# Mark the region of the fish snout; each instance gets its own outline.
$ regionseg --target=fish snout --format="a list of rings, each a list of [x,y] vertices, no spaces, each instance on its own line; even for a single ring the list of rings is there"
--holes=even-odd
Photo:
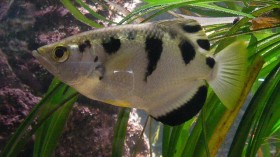
[[[58,69],[51,60],[52,59],[47,57],[49,56],[45,56],[45,54],[41,52],[41,51],[37,49],[38,50],[34,50],[33,49],[32,54],[40,63],[45,68],[50,72],[55,75],[59,74],[59,70]]]

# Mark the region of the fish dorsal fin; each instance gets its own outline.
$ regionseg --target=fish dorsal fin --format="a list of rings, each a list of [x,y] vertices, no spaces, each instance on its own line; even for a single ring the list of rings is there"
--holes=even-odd
[[[180,28],[184,30],[187,33],[196,33],[202,30],[202,28],[200,24],[195,20],[191,19],[179,18],[175,18],[177,19],[166,20],[160,21],[156,23],[156,25],[163,28],[172,29],[176,29]]]
[[[169,34],[170,38],[174,40],[174,39],[178,38],[180,40],[186,40],[191,43],[196,48],[197,52],[199,52],[203,54],[208,54],[210,50],[210,43],[207,36],[204,31],[200,24],[195,20],[191,19],[179,18],[171,20],[161,21],[157,23],[157,26]]]

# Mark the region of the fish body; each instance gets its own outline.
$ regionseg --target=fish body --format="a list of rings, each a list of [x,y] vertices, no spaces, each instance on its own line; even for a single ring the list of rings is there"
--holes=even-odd
[[[200,111],[207,97],[207,83],[211,86],[225,106],[232,108],[236,103],[244,84],[246,65],[246,50],[243,42],[237,42],[226,48],[215,56],[210,56],[210,44],[208,39],[201,26],[194,20],[180,18],[176,19],[149,23],[124,25],[99,29],[82,33],[52,44],[41,47],[33,52],[34,56],[40,61],[43,66],[62,81],[76,89],[77,91],[91,99],[96,100],[118,106],[131,107],[145,110],[151,116],[165,124],[173,126],[178,125],[190,119]]]

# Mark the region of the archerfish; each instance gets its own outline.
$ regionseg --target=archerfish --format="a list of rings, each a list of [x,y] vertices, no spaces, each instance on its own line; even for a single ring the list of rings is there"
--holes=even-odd
[[[247,53],[245,42],[235,42],[224,49],[215,55],[211,55],[210,44],[208,39],[200,24],[194,20],[190,19],[178,18],[179,19],[166,20],[148,23],[138,24],[130,24],[98,29],[81,33],[52,44],[41,47],[33,51],[34,55],[46,69],[65,83],[74,88],[80,93],[88,98],[118,106],[136,108],[144,110],[155,119],[167,125],[173,126],[181,124],[195,116],[201,109],[206,101],[208,85],[212,88],[223,104],[230,109],[234,107],[240,97],[244,83],[245,78]]]

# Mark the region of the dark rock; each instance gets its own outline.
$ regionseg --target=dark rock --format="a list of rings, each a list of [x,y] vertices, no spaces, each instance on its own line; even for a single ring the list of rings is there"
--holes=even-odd
[[[4,148],[3,147],[11,133],[15,131],[15,130],[28,114],[36,103],[38,103],[40,98],[35,96],[29,92],[18,88],[13,88],[5,87],[0,89],[0,138],[0,148]]]
[[[78,157],[87,156],[103,156],[101,157],[111,156],[112,141],[113,135],[113,131],[116,120],[117,114],[113,114],[105,112],[100,109],[93,106],[79,106],[83,104],[79,104],[74,107],[67,123],[65,130],[59,143],[58,147],[56,151],[55,156],[68,157],[74,156]]]
[[[1,2],[0,0],[0,21],[5,17],[6,17],[7,14],[10,7],[13,2],[13,1],[6,0],[2,0]]]
[[[0,80],[1,84],[0,85],[0,89],[1,89],[5,87],[9,87],[13,88],[18,87],[22,87],[22,85],[20,81],[17,77],[13,72],[10,65],[9,64],[5,54],[0,50]]]
[[[19,125],[29,113],[34,105],[39,102],[39,97],[34,96],[22,82],[14,72],[5,55],[0,49],[0,151],[4,146],[4,145],[10,136],[12,132],[14,132]]]

